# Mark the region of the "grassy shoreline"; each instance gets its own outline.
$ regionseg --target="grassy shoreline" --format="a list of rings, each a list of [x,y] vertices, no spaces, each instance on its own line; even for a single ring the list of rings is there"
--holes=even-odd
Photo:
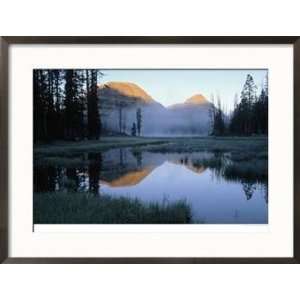
[[[255,150],[259,148],[267,149],[267,137],[261,136],[256,136],[254,137],[159,137],[155,138],[141,137],[104,137],[100,140],[90,140],[74,142],[58,141],[48,144],[44,144],[34,145],[34,153],[38,155],[67,154],[73,153],[92,152],[104,151],[109,149],[127,147],[138,148],[149,151],[171,152],[173,151],[178,152],[183,151],[187,152],[200,151],[209,151],[250,150]]]
[[[148,203],[144,203],[137,199],[133,199],[125,197],[113,197],[106,195],[99,196],[94,194],[79,192],[47,192],[43,193],[34,193],[34,224],[184,224],[191,223],[191,208],[185,201],[180,200],[170,203],[169,202],[163,203],[154,202]]]

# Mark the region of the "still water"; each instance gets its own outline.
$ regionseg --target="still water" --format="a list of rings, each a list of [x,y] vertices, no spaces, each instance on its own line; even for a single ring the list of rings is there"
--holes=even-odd
[[[216,154],[208,152],[180,153],[139,152],[129,149],[113,149],[102,153],[86,154],[79,157],[74,157],[73,161],[78,161],[78,165],[63,165],[39,166],[35,167],[35,180],[34,187],[36,192],[64,190],[69,191],[93,192],[100,195],[122,196],[147,202],[169,203],[180,200],[184,200],[191,207],[193,223],[218,224],[268,224],[268,206],[267,181],[258,177],[248,176],[242,173],[229,174],[225,169],[232,164],[229,153]]]

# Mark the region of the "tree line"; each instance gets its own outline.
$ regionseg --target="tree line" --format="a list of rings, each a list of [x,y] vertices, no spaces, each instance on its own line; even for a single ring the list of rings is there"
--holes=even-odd
[[[104,128],[102,128],[101,115],[99,111],[99,98],[97,90],[99,79],[103,76],[102,72],[96,69],[63,69],[36,69],[33,73],[33,92],[34,124],[34,142],[49,142],[60,139],[73,141],[85,139],[99,139]],[[136,122],[132,123],[131,135],[136,136],[141,136],[142,120],[142,112],[140,107],[136,112]],[[126,130],[125,126],[126,120],[125,112],[123,112],[123,106],[118,105],[119,119],[119,133],[124,134]]]
[[[253,135],[264,135],[268,133],[268,77],[266,77],[259,95],[257,97],[257,87],[252,76],[248,74],[239,99],[237,95],[235,97],[235,101],[234,108],[231,114],[228,116],[224,112],[224,108],[222,107],[220,97],[218,97],[217,105],[215,105],[213,97],[212,98],[212,107],[210,112],[211,122],[211,135],[217,136],[232,135],[246,136]]]
[[[42,141],[49,142],[57,139],[74,140],[78,140],[86,138],[91,139],[99,139],[101,132],[101,117],[99,111],[99,104],[97,92],[97,86],[99,78],[103,75],[99,70],[93,69],[78,70],[70,69],[61,70],[59,69],[36,69],[33,73],[33,92],[34,124],[34,142]]]

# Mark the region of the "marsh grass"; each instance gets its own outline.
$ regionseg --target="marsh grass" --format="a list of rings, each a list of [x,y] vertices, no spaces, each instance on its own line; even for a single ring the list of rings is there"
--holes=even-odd
[[[120,197],[114,198],[106,195],[100,196],[88,193],[80,193],[51,192],[47,193],[34,193],[34,224],[177,224],[191,223],[191,208],[185,201],[181,200],[172,203],[165,201],[162,203],[153,202],[146,204],[137,199],[132,199],[124,197]]]
[[[198,159],[193,161],[193,165],[197,167],[204,167],[209,168],[214,171],[216,175],[220,177],[224,177],[226,180],[244,182],[266,182],[268,178],[268,169],[267,160],[263,158],[258,158],[254,153],[244,152],[242,153],[236,153],[235,152],[233,156],[232,153],[228,153],[218,154],[208,159]]]

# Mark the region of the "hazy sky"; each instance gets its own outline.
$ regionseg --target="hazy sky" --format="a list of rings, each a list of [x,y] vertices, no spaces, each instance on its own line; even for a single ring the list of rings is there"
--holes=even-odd
[[[123,81],[135,83],[145,90],[152,98],[165,106],[177,103],[181,103],[195,94],[202,93],[209,101],[211,93],[219,94],[222,102],[227,109],[231,109],[233,106],[235,92],[239,97],[247,75],[251,73],[258,88],[258,92],[260,92],[262,84],[268,70],[249,69],[231,70],[146,70],[102,70],[105,75],[101,80],[101,83],[112,81]]]

